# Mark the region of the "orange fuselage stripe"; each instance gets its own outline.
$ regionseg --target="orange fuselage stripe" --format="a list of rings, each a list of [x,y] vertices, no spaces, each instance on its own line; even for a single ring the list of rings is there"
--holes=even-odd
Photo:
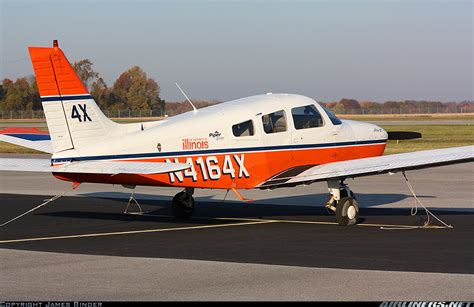
[[[373,145],[366,145],[324,148],[318,148],[299,150],[289,150],[262,152],[251,152],[235,154],[236,158],[244,158],[244,165],[245,171],[241,169],[232,154],[219,154],[188,157],[164,158],[147,158],[132,161],[147,162],[188,162],[192,161],[195,172],[185,171],[168,174],[135,175],[125,174],[110,175],[98,174],[86,174],[54,173],[55,177],[68,181],[136,185],[186,187],[222,189],[229,189],[233,188],[244,189],[254,188],[271,177],[291,168],[306,165],[312,165],[379,156],[383,154],[386,144],[375,144]],[[215,170],[209,170],[209,167],[202,167],[207,159],[213,162],[206,165]],[[233,172],[229,171],[229,164]]]

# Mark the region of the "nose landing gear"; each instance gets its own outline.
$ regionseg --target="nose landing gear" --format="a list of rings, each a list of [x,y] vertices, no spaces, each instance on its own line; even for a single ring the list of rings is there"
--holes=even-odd
[[[348,185],[344,184],[343,180],[328,180],[328,189],[330,194],[330,198],[326,205],[326,209],[331,213],[336,215],[336,220],[340,226],[348,226],[356,224],[359,214],[359,210],[357,202],[354,194],[350,189]]]

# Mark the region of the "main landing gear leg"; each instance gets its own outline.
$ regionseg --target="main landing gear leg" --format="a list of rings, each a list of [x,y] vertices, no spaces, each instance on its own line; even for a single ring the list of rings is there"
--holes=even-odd
[[[124,211],[124,214],[130,214],[128,213],[135,214],[143,214],[143,211],[140,205],[136,199],[134,197],[135,190],[136,186],[123,185],[123,187],[127,188],[128,189],[132,189],[132,192],[130,196],[126,207]],[[139,210],[138,212],[134,212],[132,213],[128,211],[130,204],[131,206],[132,201],[135,203]]]
[[[330,200],[327,202],[326,207],[328,211],[336,215],[336,220],[340,226],[347,226],[356,224],[359,213],[358,205],[354,193],[350,190],[349,186],[344,183],[343,180],[328,180],[327,182],[330,195]]]
[[[193,212],[194,208],[194,197],[193,199],[194,188],[185,188],[185,190],[176,194],[172,201],[171,207],[171,211],[172,215],[176,218],[190,218]]]

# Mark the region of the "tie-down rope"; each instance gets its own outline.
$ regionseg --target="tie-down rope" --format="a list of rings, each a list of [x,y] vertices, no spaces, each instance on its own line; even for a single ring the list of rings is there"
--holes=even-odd
[[[415,192],[413,187],[407,177],[405,171],[402,171],[404,178],[408,188],[412,194],[414,198],[415,202],[410,211],[411,215],[412,216],[413,216],[417,215],[418,211],[418,205],[424,208],[424,209],[426,213],[426,220],[423,226],[401,227],[381,227],[381,229],[392,230],[397,229],[411,229],[426,228],[430,228],[431,224],[430,216],[431,217],[432,217],[446,227],[439,227],[442,228],[448,228],[452,229],[454,227],[451,225],[449,225],[437,217],[425,206],[422,203],[418,198]]]
[[[8,221],[1,224],[0,223],[0,227],[2,227],[14,221],[19,219],[24,216],[58,199],[68,193],[70,191],[69,189],[49,199],[47,199],[41,204],[19,215],[12,219],[8,220]],[[80,184],[78,183],[73,183],[72,190],[76,189]]]

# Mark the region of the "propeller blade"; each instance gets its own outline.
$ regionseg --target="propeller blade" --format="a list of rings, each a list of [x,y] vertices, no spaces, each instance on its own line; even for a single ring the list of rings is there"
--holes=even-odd
[[[388,139],[391,140],[405,140],[422,138],[422,137],[421,133],[416,132],[404,131],[390,131],[392,132],[388,132]]]

